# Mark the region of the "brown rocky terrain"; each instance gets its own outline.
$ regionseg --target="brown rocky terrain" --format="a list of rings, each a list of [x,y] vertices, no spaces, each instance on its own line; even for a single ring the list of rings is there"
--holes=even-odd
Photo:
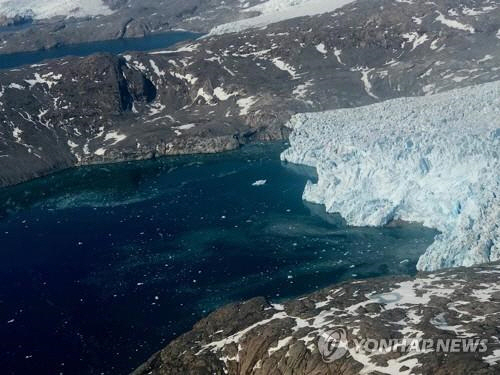
[[[135,371],[132,375],[215,374],[301,374],[335,375],[374,374],[457,374],[496,374],[500,373],[499,326],[500,288],[498,284],[499,262],[484,266],[447,270],[431,274],[420,274],[415,278],[386,278],[348,282],[281,304],[272,304],[261,298],[227,306],[213,313],[195,325],[193,330],[176,339]],[[407,340],[408,349],[378,350],[374,340]],[[454,339],[458,343],[455,351],[438,346],[439,339],[451,346]],[[328,340],[333,337],[339,337],[345,349]],[[482,343],[464,350],[463,343]],[[343,336],[335,336],[335,332],[341,332]],[[325,346],[325,341],[333,346]],[[409,347],[416,342],[418,346]]]

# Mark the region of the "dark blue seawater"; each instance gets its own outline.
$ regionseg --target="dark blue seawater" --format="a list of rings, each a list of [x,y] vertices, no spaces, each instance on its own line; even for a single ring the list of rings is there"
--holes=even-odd
[[[47,59],[61,58],[67,56],[87,56],[95,53],[104,52],[116,54],[122,53],[128,51],[146,51],[168,47],[182,41],[197,38],[202,35],[189,32],[183,32],[179,31],[152,35],[141,38],[119,39],[115,40],[67,45],[56,48],[41,51],[10,54],[0,54],[0,69],[6,69],[18,67],[22,65],[39,63]]]
[[[227,303],[263,295],[274,301],[301,295],[343,280],[393,274],[413,274],[417,260],[434,238],[435,232],[416,225],[408,225],[379,229],[346,227],[339,216],[325,214],[323,207],[307,204],[301,198],[306,181],[315,177],[311,170],[280,163],[279,154],[284,145],[249,146],[239,151],[216,155],[183,157],[74,169],[0,191],[0,360],[3,374],[36,375],[125,374],[211,311]],[[268,180],[262,187],[252,185],[259,180]]]

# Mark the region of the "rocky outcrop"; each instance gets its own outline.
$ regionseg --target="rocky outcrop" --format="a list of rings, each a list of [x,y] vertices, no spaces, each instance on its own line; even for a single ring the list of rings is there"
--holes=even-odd
[[[421,274],[414,278],[385,278],[344,283],[280,305],[272,304],[261,298],[231,305],[216,311],[195,325],[193,330],[175,340],[135,371],[132,375],[195,374],[319,374],[496,374],[500,371],[499,328],[500,288],[498,284],[500,264],[495,263],[486,266],[448,270],[432,274]],[[392,349],[377,351],[385,341],[393,344]],[[478,345],[464,347],[470,343]]]

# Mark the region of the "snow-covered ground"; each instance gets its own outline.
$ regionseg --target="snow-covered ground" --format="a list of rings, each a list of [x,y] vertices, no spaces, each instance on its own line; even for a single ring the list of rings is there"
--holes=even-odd
[[[229,23],[217,26],[211,30],[211,35],[216,35],[244,30],[250,28],[263,27],[270,24],[298,17],[309,16],[331,12],[356,0],[268,0],[268,1],[250,8],[246,9],[246,11],[260,12],[259,16]]]
[[[114,12],[111,9],[103,4],[102,0],[0,0],[0,15],[4,15],[8,17],[13,17],[17,15],[29,15],[36,19],[41,19],[50,18],[56,16],[73,16],[77,17],[101,15],[108,15]]]
[[[422,270],[432,270],[448,267],[477,264],[500,259],[500,81],[425,97],[396,99],[364,107],[310,114],[298,114],[288,123],[293,130],[290,141],[292,146],[282,154],[282,160],[316,167],[319,175],[318,184],[307,183],[303,199],[325,205],[328,212],[338,212],[353,226],[380,226],[397,219],[420,223],[438,229],[441,233],[419,261],[418,268]]]

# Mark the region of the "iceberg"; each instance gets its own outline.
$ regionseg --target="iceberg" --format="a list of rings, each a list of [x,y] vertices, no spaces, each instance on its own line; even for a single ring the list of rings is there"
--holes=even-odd
[[[297,114],[286,125],[292,129],[289,148],[280,155],[283,161],[317,168],[318,179],[316,183],[308,182],[303,195],[305,200],[325,206],[328,212],[341,214],[351,226],[383,226],[395,220],[420,223],[440,231],[435,240],[418,262],[418,269],[428,271],[460,266],[466,266],[500,260],[500,81],[445,92],[430,96],[395,99],[367,106],[316,113]]]

